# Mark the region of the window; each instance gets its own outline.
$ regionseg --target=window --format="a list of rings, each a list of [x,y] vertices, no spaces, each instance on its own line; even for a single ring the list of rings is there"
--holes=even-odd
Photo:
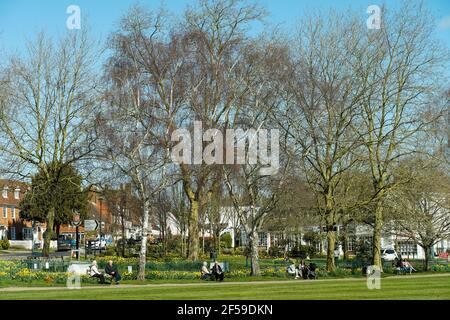
[[[7,216],[7,207],[3,207],[3,218],[5,218],[6,220]]]
[[[26,240],[32,240],[32,229],[30,228],[23,228],[23,239]]]
[[[11,207],[11,215],[12,219],[15,219],[16,217],[15,213],[16,209],[15,207]]]
[[[259,236],[259,246],[262,247],[266,247],[267,245],[267,233],[263,232],[261,232],[257,235]]]
[[[6,198],[4,199],[8,198],[8,187],[4,187],[3,190],[2,194],[3,198]]]
[[[20,189],[18,188],[16,188],[14,192],[14,198],[17,200],[19,200],[20,196]]]
[[[357,240],[353,237],[349,237],[347,243],[347,250],[353,252],[355,244],[355,240]]]
[[[401,255],[408,258],[416,258],[417,256],[417,245],[412,241],[399,241],[398,243],[398,247]]]
[[[16,232],[15,227],[10,227],[9,232],[10,230],[10,239],[12,240],[16,240]]]

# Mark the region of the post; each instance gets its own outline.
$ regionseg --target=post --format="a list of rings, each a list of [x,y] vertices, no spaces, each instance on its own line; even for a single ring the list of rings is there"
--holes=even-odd
[[[79,252],[79,226],[76,226],[76,258],[78,261],[80,257]]]
[[[35,243],[34,238],[35,222],[36,221],[32,220],[32,224],[31,233],[32,237],[31,241],[32,239],[31,251],[31,255],[34,256],[34,249]]]
[[[101,256],[102,248],[102,215],[102,201],[103,199],[100,195],[99,199],[100,203],[99,222],[99,231],[100,235],[99,240],[99,252]]]

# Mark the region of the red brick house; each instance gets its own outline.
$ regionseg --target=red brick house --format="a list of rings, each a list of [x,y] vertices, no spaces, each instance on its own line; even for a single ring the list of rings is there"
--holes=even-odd
[[[19,204],[24,195],[29,189],[29,185],[20,181],[0,179],[0,239],[19,240],[32,240],[34,235],[36,241],[42,241],[42,235],[46,228],[45,223],[35,223],[33,235],[33,229],[32,222],[24,220],[20,218]],[[106,234],[110,231],[112,222],[112,215],[107,205],[95,188],[91,188],[90,194],[89,213],[89,219],[101,220],[105,225],[101,233]],[[70,225],[62,225],[59,230],[59,234],[71,234],[75,235],[76,229]],[[79,229],[80,234],[84,232],[82,225]]]
[[[28,185],[22,182],[11,180],[0,179],[0,239],[21,240],[32,240],[32,229],[31,222],[23,221],[20,217],[19,208],[18,210],[19,203],[25,193],[28,189]]]

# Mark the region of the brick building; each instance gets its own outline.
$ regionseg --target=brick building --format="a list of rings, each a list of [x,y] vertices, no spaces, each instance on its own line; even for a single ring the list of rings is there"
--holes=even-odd
[[[0,239],[21,240],[32,240],[32,227],[31,222],[24,221],[20,218],[19,207],[18,209],[19,203],[25,193],[28,189],[28,185],[18,181],[0,179]]]
[[[24,195],[29,189],[29,185],[20,181],[0,179],[0,239],[6,239],[14,241],[27,240],[34,240],[40,242],[45,231],[46,227],[45,223],[34,223],[34,229],[32,222],[24,220],[20,218],[19,204]],[[110,231],[113,218],[107,205],[95,187],[91,187],[89,201],[89,206],[88,219],[94,219],[103,222],[103,226],[102,233],[107,235]],[[76,228],[71,225],[64,225],[59,228],[59,234],[71,235],[75,236]],[[82,225],[78,230],[82,235],[84,232]]]

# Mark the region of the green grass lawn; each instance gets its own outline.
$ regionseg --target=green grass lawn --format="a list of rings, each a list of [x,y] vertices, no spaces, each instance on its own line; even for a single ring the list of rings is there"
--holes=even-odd
[[[334,300],[349,299],[353,300],[364,299],[450,299],[450,277],[444,275],[429,277],[394,277],[382,279],[381,290],[367,290],[365,279],[352,279],[313,281],[284,281],[272,283],[262,282],[230,284],[202,283],[193,284],[181,283],[168,285],[156,284],[129,288],[125,287],[83,288],[79,290],[57,289],[30,291],[21,291],[20,288],[15,288],[16,291],[0,290],[0,299],[86,299],[90,300],[97,299],[115,299],[119,300],[134,299],[144,300],[151,299],[195,300],[206,299],[224,300],[231,299],[254,299],[269,300],[273,299],[286,300],[310,300],[321,299]]]

